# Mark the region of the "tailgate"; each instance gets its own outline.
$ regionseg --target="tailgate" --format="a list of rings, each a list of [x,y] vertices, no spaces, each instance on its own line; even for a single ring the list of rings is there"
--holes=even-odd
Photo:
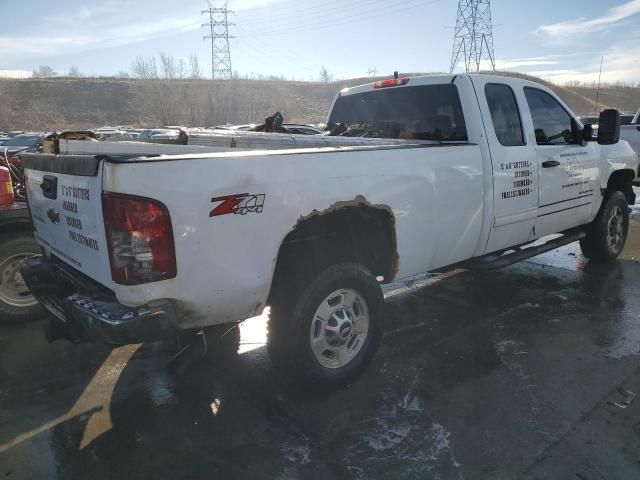
[[[42,247],[83,273],[103,284],[111,284],[111,279],[101,205],[102,177],[99,160],[93,156],[35,155],[25,155],[20,157],[26,173],[29,205],[37,239]]]

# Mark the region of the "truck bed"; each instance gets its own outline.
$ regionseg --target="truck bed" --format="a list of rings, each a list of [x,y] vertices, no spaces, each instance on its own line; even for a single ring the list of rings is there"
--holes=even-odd
[[[186,145],[129,141],[113,141],[59,140],[59,149],[61,154],[78,155],[174,155],[251,150],[271,150],[319,148],[326,147],[352,147],[356,146],[373,147],[440,144],[434,141],[355,137],[330,136],[314,135],[297,135],[277,133],[249,132],[229,132],[219,131],[203,132],[199,130],[187,131],[188,141]]]

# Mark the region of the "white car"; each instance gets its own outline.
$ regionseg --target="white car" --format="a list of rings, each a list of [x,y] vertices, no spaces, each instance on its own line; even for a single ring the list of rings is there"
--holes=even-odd
[[[466,74],[458,75],[393,78],[343,90],[335,98],[326,124],[334,135],[359,137],[360,145],[346,146],[340,142],[320,148],[304,148],[305,135],[295,140],[301,147],[283,150],[241,150],[154,156],[24,155],[32,218],[44,256],[31,262],[22,272],[31,291],[54,316],[53,329],[74,341],[99,340],[123,344],[159,339],[187,331],[232,324],[270,309],[268,349],[276,366],[315,386],[337,386],[350,381],[367,367],[381,340],[382,298],[380,284],[398,281],[424,272],[461,264],[481,268],[504,266],[579,239],[584,254],[595,261],[613,261],[621,252],[628,234],[629,206],[636,201],[631,184],[637,172],[638,158],[626,142],[617,142],[620,115],[615,111],[602,112],[597,142],[561,99],[543,85],[520,79]]]

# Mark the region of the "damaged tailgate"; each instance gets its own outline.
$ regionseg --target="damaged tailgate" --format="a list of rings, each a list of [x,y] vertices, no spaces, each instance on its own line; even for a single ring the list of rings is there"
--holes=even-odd
[[[92,156],[38,155],[26,154],[21,157],[27,181],[27,194],[37,240],[46,251],[95,280],[107,285],[111,282],[101,203],[102,185],[102,176],[99,158]]]

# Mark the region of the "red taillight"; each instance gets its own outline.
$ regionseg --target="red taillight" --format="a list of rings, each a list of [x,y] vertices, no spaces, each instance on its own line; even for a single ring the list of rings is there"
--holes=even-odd
[[[14,194],[11,176],[9,169],[6,167],[0,166],[0,205],[6,205],[14,203]]]
[[[375,89],[384,88],[401,85],[404,85],[408,83],[410,79],[409,77],[403,77],[401,78],[392,78],[374,82],[372,87]]]
[[[132,285],[168,279],[176,276],[175,250],[170,215],[165,205],[156,200],[142,197],[107,192],[102,194],[102,207],[113,282],[121,284]]]
[[[7,155],[7,161],[11,164],[16,165],[20,164],[20,161],[18,156],[13,155],[9,155],[8,157]]]

